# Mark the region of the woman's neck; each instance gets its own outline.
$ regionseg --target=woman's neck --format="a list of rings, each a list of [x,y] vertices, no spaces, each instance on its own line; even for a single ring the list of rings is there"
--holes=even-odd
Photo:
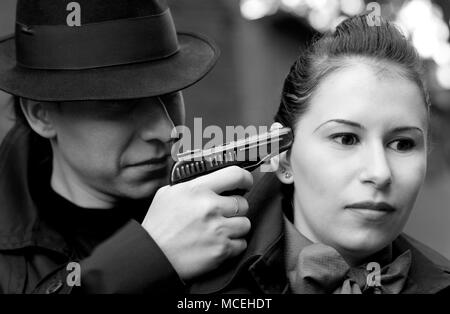
[[[334,244],[322,239],[313,229],[307,222],[302,210],[300,209],[300,205],[298,201],[296,201],[295,196],[292,202],[293,214],[293,223],[297,230],[305,237],[310,241],[314,243],[321,243],[333,247],[344,259],[351,267],[357,266],[374,253],[367,252],[366,254],[362,252],[350,251],[338,246],[334,245]]]

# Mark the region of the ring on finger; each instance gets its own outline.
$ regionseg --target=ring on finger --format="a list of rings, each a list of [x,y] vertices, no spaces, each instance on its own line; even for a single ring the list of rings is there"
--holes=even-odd
[[[234,216],[237,216],[239,213],[239,205],[238,201],[236,197],[233,197],[234,201],[235,201],[236,207],[235,211]]]

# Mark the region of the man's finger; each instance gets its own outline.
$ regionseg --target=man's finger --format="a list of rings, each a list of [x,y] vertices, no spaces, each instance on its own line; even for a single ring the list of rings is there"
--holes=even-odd
[[[192,184],[197,184],[203,186],[210,189],[216,193],[219,194],[226,191],[230,191],[238,189],[243,190],[250,190],[253,184],[253,178],[249,171],[248,171],[236,166],[231,166],[219,170],[209,174],[199,177],[191,181]]]
[[[247,248],[247,244],[246,240],[242,239],[232,239],[229,244],[230,246],[230,253],[229,257],[234,257],[240,254]]]
[[[237,239],[245,237],[247,235],[251,228],[251,224],[250,220],[246,217],[231,217],[233,218],[228,218],[223,222],[224,226],[229,233],[228,236],[231,239]]]
[[[219,196],[221,200],[221,212],[224,217],[225,217],[245,216],[247,213],[249,208],[248,201],[243,197],[238,195],[234,195],[232,196]]]

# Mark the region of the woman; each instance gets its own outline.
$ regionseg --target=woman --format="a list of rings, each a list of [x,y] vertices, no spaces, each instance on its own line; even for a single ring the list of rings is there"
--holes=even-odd
[[[450,268],[447,260],[435,252],[401,233],[412,209],[426,173],[429,129],[429,99],[420,74],[420,61],[415,50],[394,26],[387,22],[371,27],[363,15],[347,20],[338,26],[335,33],[326,35],[301,54],[290,70],[284,85],[281,102],[273,127],[289,126],[294,130],[294,141],[290,150],[271,160],[275,173],[265,177],[250,195],[252,233],[246,253],[238,262],[193,285],[192,292],[317,293],[435,293],[450,292]],[[277,187],[277,179],[282,187]]]

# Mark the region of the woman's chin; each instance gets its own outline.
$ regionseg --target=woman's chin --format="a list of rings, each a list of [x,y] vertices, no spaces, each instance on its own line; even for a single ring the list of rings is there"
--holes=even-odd
[[[387,233],[380,230],[369,230],[365,229],[365,230],[354,231],[339,235],[335,239],[333,246],[339,251],[344,251],[356,256],[366,257],[379,251],[391,243],[394,238],[391,233]]]

